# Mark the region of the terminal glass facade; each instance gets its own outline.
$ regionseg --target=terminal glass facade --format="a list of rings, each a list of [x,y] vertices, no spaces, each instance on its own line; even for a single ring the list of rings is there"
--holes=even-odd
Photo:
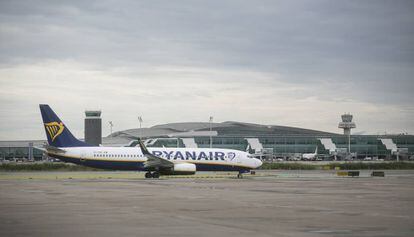
[[[298,154],[309,153],[314,153],[316,148],[318,148],[318,156],[325,158],[332,157],[332,151],[328,149],[322,144],[321,139],[329,139],[336,147],[337,153],[348,152],[348,137],[344,135],[320,136],[284,135],[276,136],[255,136],[255,137],[239,135],[233,136],[212,136],[212,147],[217,148],[236,149],[253,153],[258,151],[252,150],[247,138],[256,138],[262,147],[264,152],[275,157],[290,157]],[[376,157],[386,159],[395,159],[397,155],[401,159],[414,159],[414,136],[410,135],[381,136],[369,135],[356,135],[351,137],[351,153],[356,154],[358,158],[371,157]],[[0,159],[33,159],[37,160],[42,159],[43,152],[30,146],[29,142],[17,141],[15,142],[0,142]],[[158,147],[185,147],[184,141],[180,138],[153,138],[157,141],[147,146]],[[194,141],[198,148],[210,148],[210,137],[202,137],[194,137]],[[397,151],[389,149],[382,143],[381,139],[391,139],[398,149]],[[37,141],[33,146],[41,146],[45,141]],[[127,144],[119,144],[120,146]]]

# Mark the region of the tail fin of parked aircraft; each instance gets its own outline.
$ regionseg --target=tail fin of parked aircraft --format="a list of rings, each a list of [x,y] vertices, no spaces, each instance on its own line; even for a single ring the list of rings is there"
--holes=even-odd
[[[47,137],[49,145],[55,147],[74,147],[89,146],[89,145],[75,138],[69,130],[58,117],[49,106],[50,105],[41,104],[39,105]]]

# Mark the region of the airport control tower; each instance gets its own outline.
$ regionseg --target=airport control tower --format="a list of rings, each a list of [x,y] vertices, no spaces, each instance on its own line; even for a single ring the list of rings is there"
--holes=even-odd
[[[344,114],[340,117],[342,117],[342,122],[339,123],[338,128],[342,128],[344,131],[344,135],[350,135],[351,133],[351,129],[356,128],[356,124],[353,122],[352,121],[353,117],[354,116],[348,113],[346,114]]]
[[[100,146],[98,145],[102,143],[102,130],[101,111],[95,110],[89,110],[85,111],[85,113],[86,117],[85,118],[85,142],[90,145]]]
[[[348,113],[341,115],[342,120],[343,121],[339,123],[338,128],[342,128],[344,131],[344,135],[347,135],[348,137],[348,152],[351,153],[351,144],[350,139],[351,133],[351,129],[356,128],[356,124],[353,122],[352,121],[353,117],[354,116],[349,113]]]

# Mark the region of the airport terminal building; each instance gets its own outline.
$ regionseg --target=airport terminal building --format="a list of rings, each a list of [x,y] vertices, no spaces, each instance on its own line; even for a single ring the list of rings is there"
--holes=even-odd
[[[317,152],[319,159],[326,160],[364,159],[405,160],[414,158],[414,135],[353,135],[339,134],[301,128],[281,126],[273,126],[236,122],[211,123],[192,122],[188,123],[174,123],[159,125],[148,128],[123,130],[115,132],[102,139],[102,146],[125,146],[142,137],[148,147],[181,147],[204,148],[209,147],[234,149],[246,151],[264,159],[298,159],[304,153],[312,153]],[[0,159],[43,159],[43,152],[33,147],[41,146],[47,142],[39,139],[32,141],[0,141]],[[351,153],[347,152],[350,148]]]

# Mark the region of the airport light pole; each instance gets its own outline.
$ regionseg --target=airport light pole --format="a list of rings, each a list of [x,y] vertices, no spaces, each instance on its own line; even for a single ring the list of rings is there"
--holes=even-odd
[[[112,135],[113,122],[111,121],[109,121],[110,129],[110,135]]]
[[[141,133],[142,131],[141,132],[142,127],[142,123],[143,121],[142,116],[138,116],[139,126],[139,130],[140,128],[139,132],[139,136],[141,139],[142,135]]]
[[[211,115],[209,119],[210,127],[210,148],[212,148],[212,126],[213,118]]]
[[[399,162],[399,151],[397,147],[397,152],[396,153],[397,157],[395,158],[397,158],[397,162]]]

